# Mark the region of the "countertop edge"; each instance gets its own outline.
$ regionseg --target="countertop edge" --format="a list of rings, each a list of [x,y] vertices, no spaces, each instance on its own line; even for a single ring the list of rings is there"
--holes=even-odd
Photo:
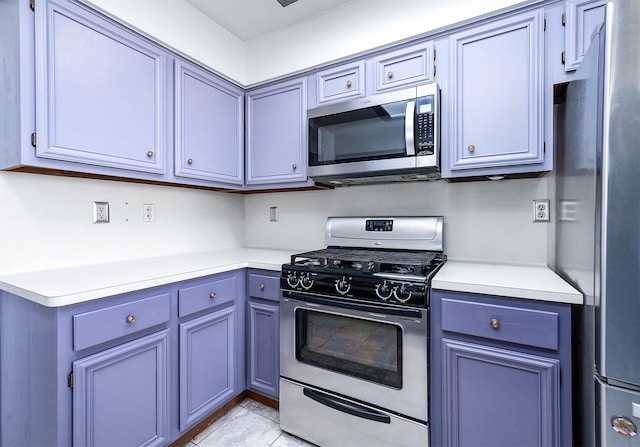
[[[47,307],[60,307],[174,283],[240,269],[250,268],[275,271],[280,271],[282,264],[289,261],[290,254],[295,251],[245,248],[240,248],[192,254],[199,259],[191,264],[187,263],[181,270],[174,272],[170,266],[156,274],[150,273],[148,268],[143,268],[150,260],[140,259],[118,263],[80,267],[71,267],[55,271],[34,272],[0,276],[0,289]],[[66,289],[63,293],[54,278],[59,271],[60,282],[73,279],[74,271],[88,270],[90,274],[98,276],[102,270],[109,272],[117,271],[120,264],[120,270],[141,266],[139,273],[127,274],[112,280],[103,280],[99,287],[91,287],[86,283]],[[161,261],[185,260],[190,254],[181,254],[160,258]]]
[[[80,267],[70,267],[65,269],[0,276],[0,289],[47,307],[60,307],[145,289],[245,268],[278,271],[283,263],[289,262],[290,255],[296,251],[250,248],[239,248],[216,251],[170,256],[153,260],[135,260],[118,263]],[[583,304],[583,295],[572,287],[549,268],[542,266],[529,266],[448,260],[431,281],[432,289],[502,296],[568,304]],[[73,280],[81,275],[83,268],[87,274],[107,276],[109,272],[127,272],[99,282],[99,287],[89,287],[90,281],[79,281],[71,287],[60,287],[59,283]],[[182,271],[176,272],[174,267],[164,264],[183,265]],[[148,262],[157,262],[158,272],[148,266]]]
[[[537,266],[498,264],[465,261],[448,261],[434,277],[431,283],[431,289],[482,294],[560,303],[582,305],[584,301],[583,294],[574,288],[549,268],[545,266]]]

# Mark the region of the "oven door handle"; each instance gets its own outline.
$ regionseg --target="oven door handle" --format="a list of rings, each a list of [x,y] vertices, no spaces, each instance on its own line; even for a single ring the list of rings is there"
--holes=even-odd
[[[395,316],[404,317],[414,319],[422,319],[422,313],[420,309],[406,308],[395,308],[343,301],[339,301],[318,296],[304,295],[288,291],[285,291],[284,296],[307,303],[319,305],[323,305],[350,310],[363,311],[372,314]]]
[[[390,416],[388,415],[354,403],[305,387],[303,390],[304,395],[321,404],[342,412],[358,417],[369,420],[382,423],[390,424]]]

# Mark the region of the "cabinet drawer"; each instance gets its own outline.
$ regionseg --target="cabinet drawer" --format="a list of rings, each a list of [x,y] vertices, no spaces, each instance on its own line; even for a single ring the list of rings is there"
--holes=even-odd
[[[318,73],[317,78],[318,82],[317,84],[318,92],[317,100],[319,104],[350,98],[364,96],[365,83],[364,80],[364,61],[359,62],[326,70]]]
[[[414,84],[430,82],[434,80],[433,43],[429,43],[406,48],[379,56],[375,60],[374,64],[376,72],[376,92],[385,91],[391,89]]]
[[[73,316],[73,328],[74,350],[84,349],[90,347],[164,323],[169,320],[170,308],[170,300],[169,293],[155,296],[80,314]]]
[[[497,305],[444,298],[442,302],[442,330],[474,336],[478,336],[496,340],[548,349],[557,350],[559,342],[559,315],[555,312],[543,311],[524,308]]]
[[[277,301],[279,301],[280,293],[280,281],[278,276],[263,275],[255,273],[249,273],[249,286],[248,295],[252,297],[267,299]]]
[[[179,289],[178,294],[179,317],[181,317],[235,300],[237,296],[237,281],[235,276],[222,278],[188,288]]]

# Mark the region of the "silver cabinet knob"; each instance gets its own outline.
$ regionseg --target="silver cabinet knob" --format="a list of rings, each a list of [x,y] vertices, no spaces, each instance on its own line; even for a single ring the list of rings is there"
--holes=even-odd
[[[387,73],[387,76],[390,80],[393,76],[393,73],[394,72],[390,71]]]
[[[291,166],[293,170],[296,170],[297,168],[297,166],[294,162]]]
[[[475,150],[475,146],[473,145],[469,145],[468,147],[468,151],[470,152],[474,152]]]
[[[193,158],[192,160],[191,158],[187,160],[187,162],[189,165],[193,164]]]
[[[129,315],[126,317],[126,321],[129,325],[130,324],[134,323],[136,319],[134,315]]]
[[[347,87],[351,87],[352,83],[350,80],[347,80],[346,85]]]
[[[215,292],[211,292],[209,296],[211,298],[209,299],[214,299],[216,298],[216,294]]]
[[[154,152],[152,151],[148,151],[147,154],[148,157],[151,158],[154,156]]]
[[[494,318],[495,319],[491,319],[490,324],[493,329],[498,329],[500,325],[500,324],[499,320]]]
[[[265,287],[265,284],[261,283],[259,286],[259,290],[262,291],[264,291]]]

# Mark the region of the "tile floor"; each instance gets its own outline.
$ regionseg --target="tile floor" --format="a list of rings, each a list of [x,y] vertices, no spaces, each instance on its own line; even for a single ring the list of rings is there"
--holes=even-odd
[[[246,399],[213,423],[188,443],[185,447],[314,447],[314,445],[281,431],[279,425],[279,412],[274,409],[251,399]]]

